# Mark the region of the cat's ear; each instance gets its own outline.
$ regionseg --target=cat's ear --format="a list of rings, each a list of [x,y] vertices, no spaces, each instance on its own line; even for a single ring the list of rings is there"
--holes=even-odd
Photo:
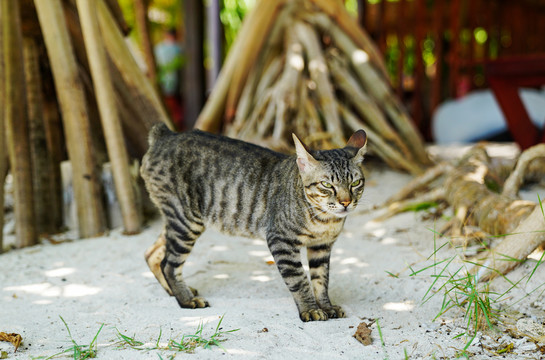
[[[312,169],[316,166],[317,162],[314,158],[309,152],[305,144],[294,134],[292,134],[293,139],[297,156],[297,164],[300,172],[304,172],[308,171]]]
[[[349,139],[346,145],[346,148],[350,148],[357,149],[357,152],[354,157],[357,162],[363,161],[364,156],[367,150],[367,136],[364,130],[359,129]]]

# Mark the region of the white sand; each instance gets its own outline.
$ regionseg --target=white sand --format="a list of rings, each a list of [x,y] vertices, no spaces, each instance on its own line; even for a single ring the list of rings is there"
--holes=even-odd
[[[379,224],[370,222],[380,211],[350,216],[344,231],[334,248],[331,267],[330,294],[333,301],[344,307],[348,318],[317,322],[304,323],[299,320],[295,305],[275,266],[267,263],[271,258],[264,241],[227,237],[213,231],[206,232],[198,242],[185,267],[186,281],[210,301],[211,307],[197,310],[181,309],[173,298],[168,296],[149,271],[142,255],[159,234],[161,224],[155,220],[138,236],[125,236],[114,230],[106,237],[37,246],[0,255],[0,331],[21,334],[24,340],[16,354],[10,343],[0,343],[0,351],[6,351],[9,359],[24,359],[55,354],[71,347],[70,338],[59,316],[67,322],[73,338],[80,344],[89,344],[103,323],[104,327],[98,337],[98,359],[167,359],[176,352],[167,350],[140,351],[117,345],[116,330],[154,347],[162,331],[160,344],[164,346],[169,339],[180,340],[183,334],[194,334],[200,323],[204,323],[204,337],[212,335],[220,317],[224,316],[222,330],[240,329],[221,337],[223,348],[197,349],[190,359],[230,358],[241,359],[405,359],[444,359],[453,358],[465,345],[467,337],[453,338],[464,331],[464,311],[455,308],[433,322],[434,317],[440,312],[444,291],[440,291],[423,305],[422,299],[442,269],[442,264],[411,277],[411,269],[418,270],[455,254],[453,249],[444,246],[433,258],[434,244],[433,221],[421,219],[421,214],[404,214]],[[478,359],[495,358],[490,349],[502,349],[511,342],[515,347],[503,359],[538,359],[542,355],[528,337],[516,339],[500,332],[480,333],[468,350]],[[512,308],[519,311],[514,316],[541,323],[545,313],[540,289],[524,298],[525,293],[545,283],[544,271],[540,267],[529,283],[525,281],[508,296],[504,306],[523,299]],[[367,209],[384,200],[409,180],[408,176],[373,165],[369,172],[362,209]],[[361,321],[369,322],[378,318],[385,346],[381,345],[377,324],[371,325],[373,344],[366,347],[352,337]],[[528,273],[535,263],[528,262],[509,276],[515,280]],[[505,280],[493,283],[493,290],[501,291],[507,287]],[[438,247],[447,240],[437,238],[434,245]],[[450,266],[454,270],[462,265],[455,260]],[[398,278],[391,277],[388,273],[400,274]]]

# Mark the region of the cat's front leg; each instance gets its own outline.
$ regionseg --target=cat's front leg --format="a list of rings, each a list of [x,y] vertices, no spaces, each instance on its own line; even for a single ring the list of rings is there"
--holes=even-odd
[[[312,292],[306,275],[300,260],[300,254],[299,247],[293,244],[295,241],[278,236],[268,236],[267,241],[276,264],[283,279],[288,288],[291,292],[298,309],[300,317],[302,321],[323,321],[328,319],[327,313],[319,307]]]
[[[315,297],[318,304],[327,314],[329,318],[340,318],[345,317],[345,312],[340,306],[332,305],[328,293],[330,256],[332,244],[324,244],[322,245],[307,247],[307,257],[308,257],[311,282]]]

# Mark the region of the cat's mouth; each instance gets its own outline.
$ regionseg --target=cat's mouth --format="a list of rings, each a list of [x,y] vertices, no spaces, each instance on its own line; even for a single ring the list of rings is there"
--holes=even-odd
[[[343,218],[347,216],[353,209],[352,207],[348,207],[348,208],[343,207],[341,208],[330,208],[326,209],[326,212],[337,217]]]

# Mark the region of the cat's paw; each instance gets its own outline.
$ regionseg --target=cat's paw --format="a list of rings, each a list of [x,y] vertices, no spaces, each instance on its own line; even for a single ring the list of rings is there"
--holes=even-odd
[[[326,313],[329,318],[342,318],[346,317],[346,315],[344,311],[340,306],[332,305],[332,306],[324,308],[321,309]]]
[[[328,315],[321,309],[311,309],[311,310],[300,313],[300,317],[302,321],[306,322],[311,321],[324,321],[328,319]]]
[[[193,297],[192,299],[186,302],[182,303],[179,305],[183,308],[189,308],[193,309],[198,308],[203,308],[208,307],[210,306],[207,300],[201,297]]]

